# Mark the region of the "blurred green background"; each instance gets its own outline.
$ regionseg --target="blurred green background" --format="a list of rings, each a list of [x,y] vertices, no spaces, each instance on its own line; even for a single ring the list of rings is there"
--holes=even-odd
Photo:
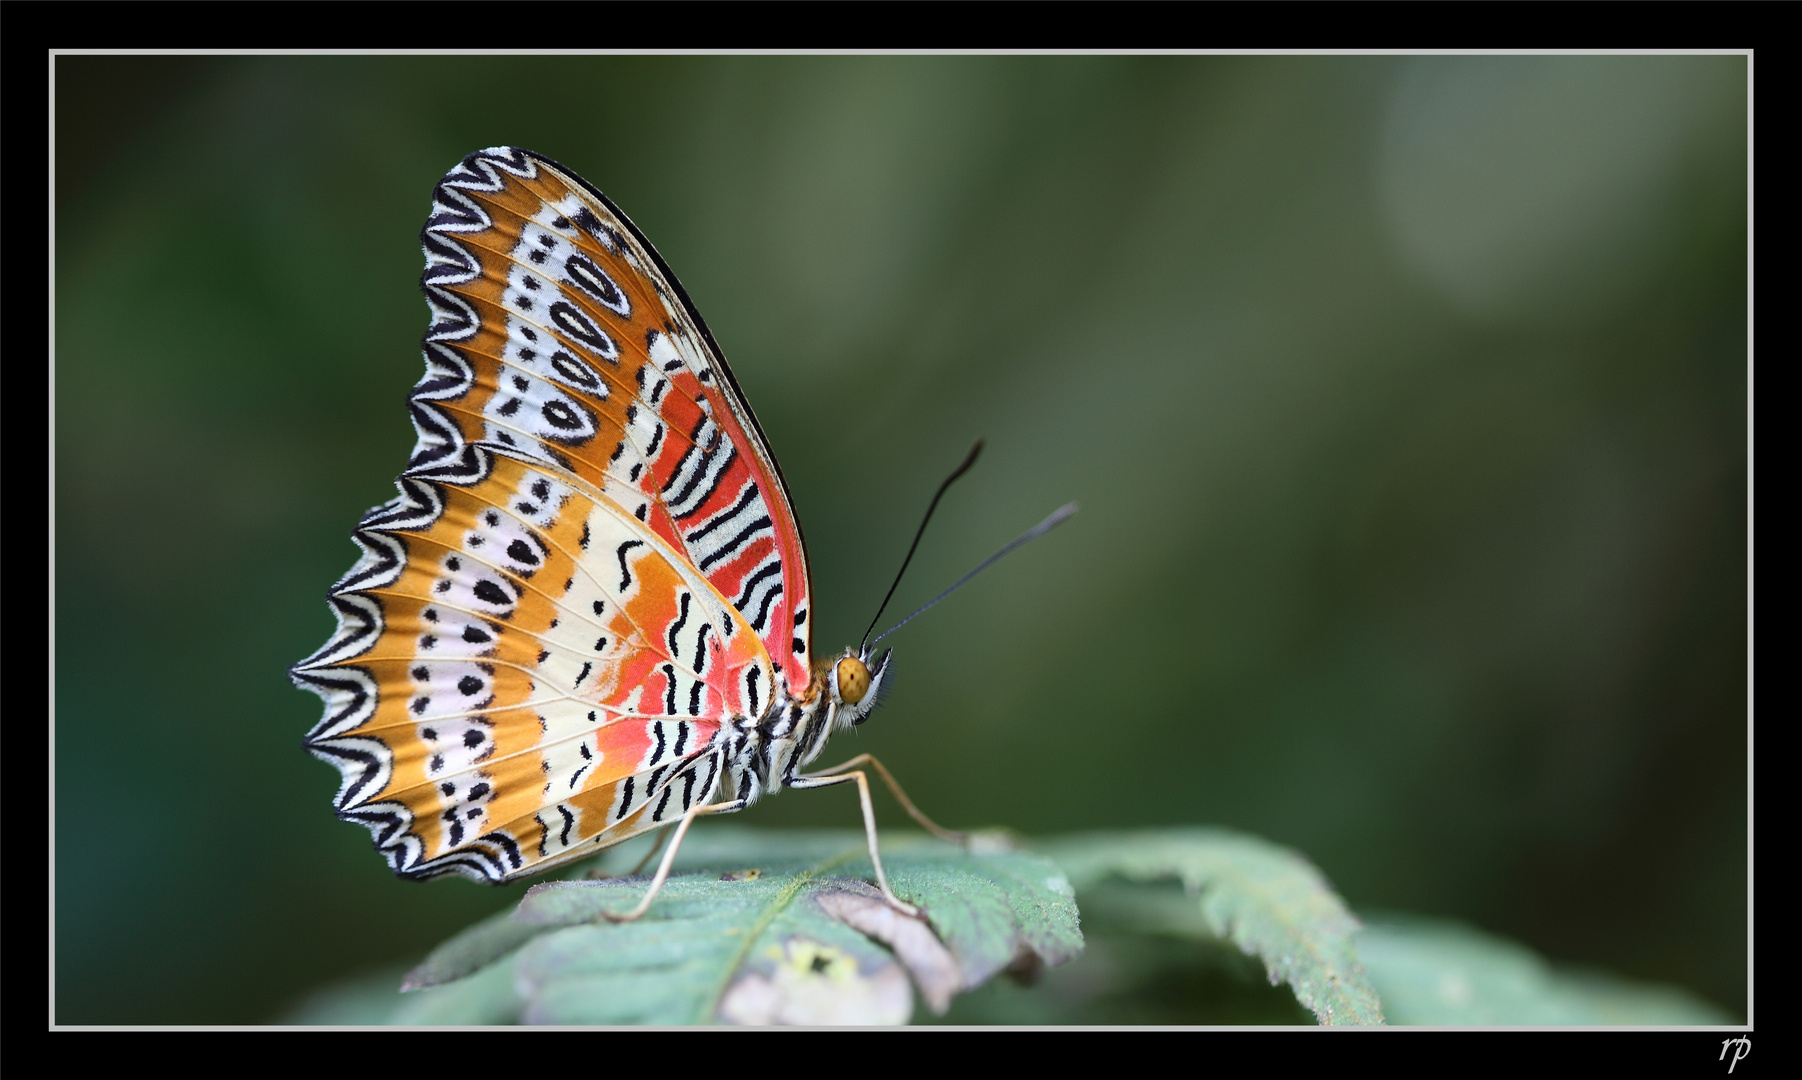
[[[658,246],[710,323],[784,465],[810,545],[822,652],[861,634],[936,483],[979,435],[989,451],[946,501],[894,606],[902,613],[1067,499],[1083,512],[899,635],[892,696],[874,720],[832,750],[879,752],[926,810],[951,826],[1006,824],[1027,833],[1194,822],[1232,826],[1299,848],[1354,905],[1461,918],[1567,961],[1685,985],[1743,1014],[1747,972],[1747,67],[1744,57],[853,57],[57,57],[55,70],[55,1018],[63,1023],[260,1023],[323,982],[414,958],[522,890],[394,880],[362,831],[332,817],[336,775],[299,746],[320,707],[284,674],[331,631],[323,592],[352,562],[349,526],[390,487],[414,439],[402,402],[421,369],[420,231],[435,180],[470,150],[510,142],[556,157],[611,195]],[[744,824],[855,826],[854,794],[793,792],[743,815]]]

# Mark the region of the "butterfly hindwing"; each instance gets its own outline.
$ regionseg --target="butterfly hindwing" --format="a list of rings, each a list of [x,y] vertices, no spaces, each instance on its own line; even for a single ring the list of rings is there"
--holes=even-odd
[[[296,670],[297,678],[327,698],[327,717],[309,739],[310,748],[345,771],[339,812],[370,825],[397,872],[423,876],[455,869],[498,881],[615,841],[664,821],[672,800],[682,808],[712,797],[719,759],[709,748],[724,716],[760,714],[774,674],[761,642],[744,619],[689,562],[630,513],[574,476],[542,463],[472,447],[475,480],[464,463],[442,475],[418,469],[402,480],[403,497],[366,517],[357,537],[369,552],[334,598],[341,612],[339,637]]]

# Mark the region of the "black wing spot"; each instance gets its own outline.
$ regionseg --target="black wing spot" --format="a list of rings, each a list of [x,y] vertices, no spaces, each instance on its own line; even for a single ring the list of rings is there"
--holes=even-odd
[[[584,427],[583,419],[569,403],[559,400],[550,400],[541,405],[541,414],[550,425],[564,432],[577,431]]]
[[[767,624],[769,611],[771,607],[784,590],[779,582],[770,591],[766,593],[757,615],[752,621],[753,628],[761,633]],[[778,564],[770,564],[774,566]]]
[[[710,623],[703,623],[697,634],[697,649],[693,666],[697,673],[704,672],[707,658],[706,637],[713,629]]]
[[[560,301],[550,305],[550,321],[560,330],[571,338],[588,347],[591,351],[605,360],[617,364],[619,355],[618,348],[611,337],[570,304]]]
[[[773,560],[745,579],[738,597],[734,602],[734,607],[742,612],[746,611],[756,589],[765,580],[780,573],[780,563]],[[775,592],[780,593],[781,589],[778,581]],[[761,621],[753,623],[761,630]],[[766,614],[768,602],[766,598]]]
[[[565,262],[566,273],[573,282],[623,317],[630,317],[630,305],[616,284],[599,266],[578,255],[571,255]]]
[[[718,562],[736,555],[746,541],[759,531],[770,527],[772,523],[770,516],[764,515],[747,525],[734,537],[724,543],[698,564],[697,568],[704,573]],[[755,492],[755,487],[746,486],[748,491]],[[716,522],[722,519],[716,518]]]
[[[692,595],[684,591],[679,598],[679,616],[671,625],[665,636],[672,656],[679,658],[678,635],[688,620]]]
[[[622,593],[628,589],[632,582],[632,577],[626,561],[627,550],[636,546],[643,546],[643,541],[629,540],[619,545],[616,553],[621,571],[621,582],[619,588]]]
[[[605,388],[599,377],[591,369],[564,350],[557,350],[551,357],[551,364],[554,370],[567,381],[592,392],[599,392],[605,398]]]

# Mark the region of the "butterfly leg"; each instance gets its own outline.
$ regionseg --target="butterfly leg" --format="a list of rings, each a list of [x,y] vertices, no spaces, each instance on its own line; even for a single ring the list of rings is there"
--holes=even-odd
[[[961,845],[968,845],[968,836],[963,833],[946,829],[938,825],[917,809],[885,766],[871,754],[864,753],[840,764],[810,775],[817,777],[831,776],[865,764],[873,767],[906,812],[919,824],[933,835],[945,841]]]
[[[607,880],[638,876],[658,853],[669,838],[671,831],[667,828],[657,830],[654,841],[643,857],[628,871],[620,873],[597,869],[588,871],[584,878],[590,880]]]
[[[695,806],[685,814],[675,829],[673,838],[646,893],[637,906],[627,913],[616,915],[603,910],[599,914],[609,922],[620,923],[635,921],[645,913],[665,882],[683,839],[694,819],[705,814],[734,812],[743,809],[747,804],[745,799],[737,799],[729,802]]]
[[[858,786],[869,851],[880,891],[891,906],[911,916],[917,916],[919,912],[917,908],[901,900],[890,888],[879,856],[877,834],[867,775],[860,770],[833,775],[822,774],[795,776],[789,779],[786,786],[797,789],[820,788],[854,781]],[[855,759],[841,768],[857,763]]]
[[[658,831],[655,841],[640,860],[625,876],[638,876],[663,847],[670,837],[670,829],[663,829]]]

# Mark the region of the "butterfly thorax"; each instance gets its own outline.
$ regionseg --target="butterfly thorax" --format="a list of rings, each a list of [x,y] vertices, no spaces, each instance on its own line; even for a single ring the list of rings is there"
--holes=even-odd
[[[867,718],[877,701],[877,691],[886,672],[889,654],[884,653],[872,669],[854,654],[849,652],[818,664],[804,696],[796,697],[784,685],[761,719],[733,716],[717,735],[725,757],[720,793],[723,800],[743,798],[748,805],[791,784],[798,771],[818,759],[834,729],[853,727]],[[852,668],[861,672],[861,678],[850,679]]]
[[[786,785],[797,769],[812,761],[822,750],[830,731],[830,703],[824,694],[809,701],[795,700],[785,692],[777,697],[763,718],[732,717],[715,737],[723,741],[726,761],[720,793],[725,800],[742,799],[748,805]]]

